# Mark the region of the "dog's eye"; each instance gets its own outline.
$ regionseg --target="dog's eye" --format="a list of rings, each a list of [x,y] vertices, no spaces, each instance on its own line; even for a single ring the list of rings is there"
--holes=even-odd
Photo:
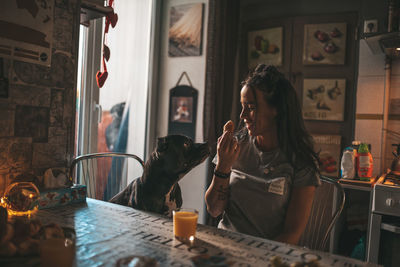
[[[184,146],[186,149],[189,148],[190,144],[189,142],[186,142],[185,141]]]

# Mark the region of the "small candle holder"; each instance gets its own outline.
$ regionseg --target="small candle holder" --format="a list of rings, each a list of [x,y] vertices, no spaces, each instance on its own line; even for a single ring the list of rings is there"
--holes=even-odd
[[[38,200],[40,196],[39,190],[32,182],[16,182],[9,185],[6,189],[4,195],[0,200],[0,205],[6,208],[9,215],[24,216],[28,215],[29,216],[33,213],[37,211],[38,207],[37,199]]]

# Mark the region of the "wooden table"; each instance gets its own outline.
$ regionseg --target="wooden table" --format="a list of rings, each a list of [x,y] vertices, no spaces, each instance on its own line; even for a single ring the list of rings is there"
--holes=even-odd
[[[234,262],[233,266],[268,266],[270,257],[277,255],[287,262],[303,261],[318,258],[321,266],[377,266],[345,257],[306,249],[252,236],[226,231],[199,224],[195,242],[190,246],[180,242],[173,237],[172,219],[130,208],[92,199],[87,199],[87,203],[75,204],[67,206],[38,211],[35,216],[43,222],[55,222],[63,226],[74,228],[77,236],[76,251],[76,266],[114,266],[118,259],[134,255],[142,255],[154,258],[163,266],[192,266],[191,257],[201,254],[218,255],[223,255],[230,261]]]

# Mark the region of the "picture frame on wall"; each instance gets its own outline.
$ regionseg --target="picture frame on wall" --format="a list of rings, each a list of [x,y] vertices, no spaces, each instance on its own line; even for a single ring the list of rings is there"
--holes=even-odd
[[[305,24],[304,27],[303,65],[315,65],[319,64],[326,65],[345,65],[346,47],[347,25],[346,23],[324,23],[322,24]]]
[[[170,120],[171,122],[190,123],[193,121],[193,97],[189,96],[172,96],[171,99],[171,108],[170,113],[171,115]]]
[[[341,121],[344,121],[345,98],[346,84],[346,79],[323,79],[305,78],[303,82],[303,95],[302,100],[303,118],[307,120]]]
[[[311,134],[314,141],[314,151],[319,154],[320,162],[320,173],[327,176],[334,177],[339,177],[340,164],[341,148],[341,141],[342,137],[339,135],[323,135]]]
[[[263,63],[269,65],[282,66],[283,42],[283,27],[273,27],[269,28],[261,29],[259,30],[249,31],[247,35],[247,59],[249,69],[254,69],[258,64]]]
[[[198,90],[193,87],[189,81],[190,85],[179,85],[180,81],[182,77],[187,72],[184,72],[179,79],[178,83],[174,88],[170,89],[169,105],[168,124],[168,135],[172,135],[177,134],[185,135],[195,140],[196,124],[197,108],[198,94]]]
[[[168,48],[168,55],[171,57],[200,56],[202,52],[202,35],[203,27],[204,7],[204,3],[196,3],[194,4],[187,4],[172,6],[169,13],[170,17],[170,22],[168,36],[169,45]]]

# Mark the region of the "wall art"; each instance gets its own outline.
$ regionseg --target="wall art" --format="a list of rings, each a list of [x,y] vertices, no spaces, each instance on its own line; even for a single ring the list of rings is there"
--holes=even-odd
[[[261,63],[278,66],[282,66],[282,45],[283,27],[275,27],[271,28],[248,32],[248,65],[250,69],[252,69]]]
[[[345,93],[346,79],[304,79],[303,88],[303,118],[309,120],[319,120],[344,121]]]
[[[169,44],[168,53],[170,57],[199,56],[201,55],[202,45],[202,34],[203,16],[204,4],[200,3],[195,4],[188,4],[173,6],[170,9],[170,24],[168,36]]]
[[[345,63],[346,47],[346,23],[327,23],[325,24],[308,24],[304,25],[304,36],[303,59],[303,64],[307,65],[314,64],[321,64],[342,65]]]

